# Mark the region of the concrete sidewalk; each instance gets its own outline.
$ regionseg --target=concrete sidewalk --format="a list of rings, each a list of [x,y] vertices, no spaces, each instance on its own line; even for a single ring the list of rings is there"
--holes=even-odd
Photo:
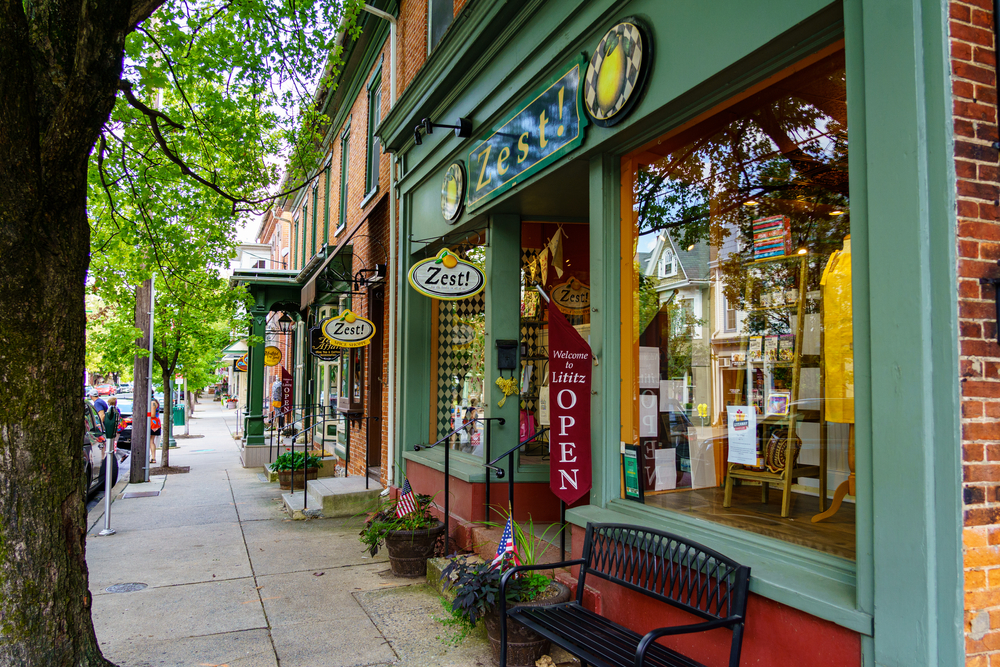
[[[364,554],[356,537],[361,525],[358,519],[288,520],[277,484],[264,481],[258,470],[243,470],[231,432],[237,416],[213,402],[199,403],[190,431],[205,438],[177,440],[181,448],[169,452],[171,465],[190,466],[190,474],[171,475],[142,485],[119,484],[115,489],[110,522],[118,534],[101,538],[103,503],[90,512],[87,551],[96,633],[105,656],[122,667],[172,666],[225,667],[342,667],[368,665],[400,665],[416,667],[492,665],[487,644],[475,634],[453,646],[445,641],[456,633],[436,620],[446,615],[439,598],[422,580],[411,581],[394,578],[382,553],[373,559]],[[139,591],[122,593],[108,592],[109,587],[131,583],[146,585]],[[123,492],[139,490],[160,491],[156,496],[122,499]]]

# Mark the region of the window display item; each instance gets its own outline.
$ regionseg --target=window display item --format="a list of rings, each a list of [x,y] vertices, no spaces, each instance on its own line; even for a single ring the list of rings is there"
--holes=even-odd
[[[762,359],[762,336],[751,336],[749,340],[748,355],[748,360],[751,362],[760,362]]]
[[[801,438],[796,435],[789,446],[788,429],[778,429],[773,432],[766,445],[764,457],[764,465],[769,472],[779,474],[784,471],[788,457],[793,468],[796,464],[802,444]],[[789,447],[791,450],[791,457],[787,456]]]
[[[768,362],[772,363],[777,361],[778,341],[778,336],[766,336],[764,339],[764,359]]]
[[[824,330],[824,369],[827,421],[841,423],[854,423],[853,319],[851,277],[851,252],[850,235],[844,238],[842,250],[834,252],[828,261],[821,280]]]
[[[771,415],[784,416],[788,414],[788,405],[790,398],[790,392],[784,391],[772,391],[768,397],[767,401],[766,414]]]
[[[782,215],[758,219],[753,221],[754,258],[756,260],[789,254],[791,249],[790,222],[789,217]]]

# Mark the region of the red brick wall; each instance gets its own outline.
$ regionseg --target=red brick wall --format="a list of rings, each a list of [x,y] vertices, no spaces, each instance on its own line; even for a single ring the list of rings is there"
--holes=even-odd
[[[1000,255],[1000,225],[998,221],[998,151],[991,146],[997,139],[997,93],[991,0],[950,1],[951,64],[954,105],[955,161],[957,178],[959,332],[962,390],[962,427],[963,459],[966,664],[972,666],[1000,665],[1000,474],[1000,372],[1000,349],[997,345],[993,287],[979,285],[979,278],[1000,275],[996,262]]]
[[[409,0],[403,2],[400,10],[399,21],[399,33],[398,38],[401,44],[400,65],[397,71],[398,96],[402,94],[405,89],[412,81],[426,60],[427,54],[427,0]]]

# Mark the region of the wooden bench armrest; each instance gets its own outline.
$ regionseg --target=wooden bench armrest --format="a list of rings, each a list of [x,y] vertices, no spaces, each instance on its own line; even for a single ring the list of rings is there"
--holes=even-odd
[[[643,667],[646,652],[648,648],[656,639],[667,636],[705,631],[730,626],[741,621],[741,617],[727,617],[727,618],[686,625],[666,627],[652,630],[643,636],[637,648],[634,667]]]

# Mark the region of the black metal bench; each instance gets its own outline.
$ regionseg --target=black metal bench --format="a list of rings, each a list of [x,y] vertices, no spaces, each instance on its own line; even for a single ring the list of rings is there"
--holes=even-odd
[[[499,599],[504,600],[507,581],[518,571],[580,565],[576,600],[547,606],[511,607],[502,618],[500,666],[506,667],[507,621],[512,619],[538,632],[580,659],[583,667],[702,667],[700,663],[656,642],[661,637],[727,628],[733,631],[729,667],[739,666],[748,591],[750,569],[709,549],[673,534],[630,525],[588,523],[581,559],[513,568],[501,579]],[[589,576],[602,578],[666,603],[706,620],[698,623],[659,628],[640,635],[584,608],[582,604],[584,590]]]

